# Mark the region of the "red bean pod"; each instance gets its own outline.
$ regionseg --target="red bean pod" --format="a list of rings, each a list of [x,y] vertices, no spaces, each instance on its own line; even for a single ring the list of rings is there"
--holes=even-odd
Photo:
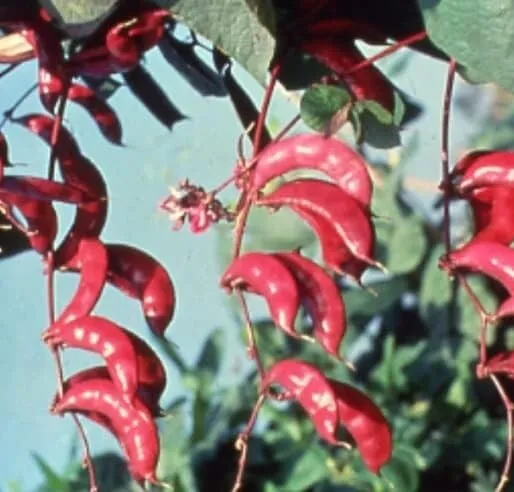
[[[392,434],[389,424],[380,410],[367,396],[355,388],[335,380],[329,379],[328,382],[334,393],[337,402],[339,422],[345,427],[354,439],[362,458],[368,469],[377,474],[382,466],[388,462],[392,455]]]
[[[64,394],[53,406],[51,412],[58,414],[62,414],[70,412],[87,414],[91,412],[104,416],[108,421],[127,458],[129,470],[134,479],[140,483],[147,481],[155,484],[159,484],[156,473],[160,450],[158,431],[150,413],[144,404],[135,399],[133,405],[123,399],[114,383],[100,378],[96,379],[92,378],[69,387]]]
[[[361,277],[368,264],[352,256],[351,252],[337,232],[332,223],[319,214],[309,209],[299,206],[290,205],[290,208],[306,222],[314,231],[320,242],[321,250],[323,261],[328,268],[340,275],[347,275],[354,279],[357,283],[361,283]]]
[[[87,316],[65,323],[55,323],[43,332],[42,339],[53,348],[62,346],[82,349],[96,353],[102,357],[105,361],[115,385],[129,400],[133,398],[137,391],[137,360],[136,349],[126,330],[109,320],[98,316]]]
[[[38,23],[37,29],[26,31],[25,36],[28,42],[34,47],[39,64],[38,75],[39,73],[39,87],[40,99],[45,109],[51,113],[53,113],[58,100],[64,93],[65,87],[68,81],[69,77],[64,68],[64,57],[59,36],[55,30],[45,23]]]
[[[286,390],[286,395],[295,399],[305,410],[321,438],[329,442],[333,443],[335,439],[334,434],[337,430],[338,418],[336,398],[333,390],[320,370],[310,364],[295,359],[285,359],[274,364],[266,373],[262,381],[261,392],[273,385],[279,385]]]
[[[69,184],[65,184],[54,181],[36,177],[18,176],[4,176],[0,184],[0,191],[28,198],[50,202],[55,201],[78,205],[94,201],[94,196]]]
[[[87,237],[94,238],[99,236],[103,229],[106,221],[108,211],[107,190],[106,184],[101,174],[93,163],[80,154],[73,159],[60,161],[61,173],[65,180],[78,188],[95,196],[96,200],[79,205],[75,212],[75,218],[69,231],[55,253],[55,266],[66,266],[75,254],[82,239]]]
[[[259,155],[253,177],[252,188],[256,190],[260,189],[270,180],[293,170],[304,169],[319,170],[334,180],[337,185],[363,205],[368,206],[371,198],[372,186],[364,159],[352,149],[336,138],[326,138],[322,135],[306,133],[289,137],[265,148]]]
[[[488,186],[514,186],[514,152],[510,151],[476,151],[468,154],[462,159],[459,162],[452,171],[452,179],[459,181],[455,186],[459,193],[464,194],[476,188]]]
[[[122,129],[120,121],[115,112],[110,105],[98,97],[94,91],[86,86],[78,84],[72,84],[69,89],[68,96],[69,100],[78,104],[88,112],[94,120],[102,134],[111,142],[120,146],[122,137]]]
[[[488,359],[485,364],[477,366],[477,377],[482,378],[488,377],[491,374],[503,374],[511,378],[514,378],[514,352],[501,352]]]
[[[302,301],[305,305],[313,322],[313,333],[315,338],[326,352],[340,359],[339,348],[346,330],[346,320],[345,307],[339,289],[331,277],[327,274],[325,270],[309,259],[294,252],[289,253],[275,253],[274,256],[280,260],[290,271],[296,279]]]
[[[108,263],[108,257],[107,252],[102,242],[96,239],[90,238],[85,238],[80,241],[77,253],[72,260],[68,263],[69,269],[80,272],[80,281],[74,296],[70,302],[60,315],[56,322],[65,324],[91,314],[101,295],[107,279]]]
[[[135,57],[139,58],[143,52],[155,46],[164,33],[164,24],[170,17],[169,12],[163,9],[156,9],[138,13],[136,17],[123,22],[118,23],[109,30],[106,37],[106,46],[109,52],[117,58],[125,62],[131,62]]]
[[[79,205],[76,210],[74,221],[69,232],[55,253],[55,266],[60,267],[66,266],[76,252],[81,239],[87,237],[98,237],[103,229],[108,212],[107,191],[106,184],[100,172],[93,163],[80,153],[79,148],[72,135],[65,129],[61,128],[56,146],[56,156],[58,160],[60,172],[65,182],[91,195],[95,199]],[[54,119],[45,115],[37,114],[30,114],[13,120],[37,135],[50,145]]]
[[[256,201],[260,205],[276,207],[287,206],[296,208],[301,207],[318,214],[331,223],[351,253],[353,257],[369,265],[383,269],[382,265],[372,258],[374,246],[374,231],[369,212],[364,209],[355,199],[342,190],[338,186],[328,182],[314,179],[301,179],[287,182],[270,194]]]
[[[300,43],[300,49],[311,55],[320,62],[325,65],[343,80],[358,101],[375,101],[382,105],[390,114],[394,112],[395,99],[393,87],[388,79],[374,66],[370,65],[349,75],[345,74],[355,66],[366,60],[351,38],[341,39],[340,37],[326,36],[315,38],[305,36]]]
[[[479,241],[480,242],[472,241],[460,249],[451,252],[448,256],[444,257],[440,260],[440,266],[444,269],[451,272],[458,270],[483,274],[499,282],[508,292],[509,298],[503,302],[496,313],[496,317],[510,316],[514,314],[514,250],[504,245],[495,242]]]
[[[151,256],[141,250],[123,244],[106,244],[109,257],[109,264],[108,281],[127,295],[140,300],[147,324],[156,335],[163,336],[165,330],[173,318],[176,300],[174,286],[165,268]]]
[[[235,288],[239,288],[262,296],[266,301],[270,315],[277,326],[287,334],[295,338],[302,337],[296,333],[294,324],[300,305],[300,296],[295,278],[291,272],[280,259],[270,254],[255,252],[249,252],[233,260],[223,274],[219,284],[230,292]]]
[[[1,208],[5,208],[6,213],[5,217],[15,225],[19,225],[16,219],[11,212],[11,207],[16,207],[24,218],[29,228],[29,233],[27,236],[31,246],[36,252],[43,255],[52,249],[55,238],[57,234],[57,216],[54,208],[51,202],[47,201],[39,200],[12,193],[6,192],[0,189],[0,202]]]

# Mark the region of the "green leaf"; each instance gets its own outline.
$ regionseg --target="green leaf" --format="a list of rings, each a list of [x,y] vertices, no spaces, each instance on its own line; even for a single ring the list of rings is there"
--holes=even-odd
[[[281,65],[281,69],[279,77],[280,81],[287,90],[293,91],[303,89],[321,80],[323,76],[329,75],[330,71],[323,65],[307,54],[292,50],[289,50],[284,56]]]
[[[435,44],[464,67],[464,74],[470,80],[477,83],[484,83],[495,82],[507,90],[514,91],[514,51],[512,47],[514,43],[514,3],[510,0],[417,0],[422,10],[427,31],[430,38]]]
[[[404,274],[415,270],[421,262],[423,260],[427,246],[427,240],[422,222],[417,216],[410,216],[398,221],[397,221],[387,244],[387,259],[386,266],[389,271],[394,274]]]
[[[419,485],[419,472],[414,458],[417,454],[414,448],[401,447],[395,446],[392,458],[388,463],[381,468],[381,475],[386,483],[389,490],[396,492],[417,492]]]
[[[218,328],[211,332],[205,341],[201,352],[196,363],[196,368],[198,369],[210,371],[215,376],[219,371],[221,362],[224,343],[224,332]]]
[[[374,101],[358,101],[351,110],[352,122],[359,121],[357,126],[354,122],[354,127],[357,141],[366,143],[376,148],[383,149],[387,149],[401,145],[399,129],[394,123],[394,115],[390,113],[378,103]]]
[[[33,458],[44,477],[46,482],[44,485],[43,490],[46,490],[54,492],[69,492],[68,481],[63,477],[62,477],[53,470],[43,457],[36,453],[32,453]]]
[[[207,2],[203,0],[179,0],[171,5],[170,11],[197,33],[205,37],[228,55],[232,57],[237,61],[263,85],[265,84],[268,68],[275,49],[275,41],[272,35],[275,28],[274,11],[270,0],[211,0]]]
[[[59,24],[64,29],[73,37],[80,37],[90,35],[117,7],[121,0],[39,0],[40,3]]]
[[[339,87],[324,85],[318,85],[308,88],[301,99],[300,108],[300,113],[305,124],[315,131],[322,132],[326,131],[335,115],[350,102],[351,97],[346,89]]]
[[[305,449],[305,451],[290,468],[289,474],[286,482],[282,485],[284,492],[302,492],[311,488],[318,482],[322,481],[328,474],[327,463],[330,458],[330,454],[328,453],[327,449],[319,445],[311,445]]]
[[[264,251],[289,250],[300,248],[305,248],[315,242],[316,236],[303,220],[298,217],[295,213],[285,207],[275,212],[270,213],[270,211],[262,207],[253,207],[248,222],[246,230],[249,236],[249,240],[247,244],[248,249]]]
[[[407,280],[403,277],[399,276],[387,281],[374,283],[368,286],[377,294],[375,295],[365,290],[359,289],[352,289],[344,292],[344,299],[347,312],[349,317],[359,316],[370,317],[378,313],[382,313],[398,301],[404,292],[408,289],[408,285]]]

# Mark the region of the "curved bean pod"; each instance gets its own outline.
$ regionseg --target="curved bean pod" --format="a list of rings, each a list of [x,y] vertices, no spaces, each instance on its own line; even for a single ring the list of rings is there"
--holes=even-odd
[[[345,307],[338,288],[332,278],[327,274],[325,270],[309,259],[294,252],[289,253],[275,253],[274,256],[280,260],[290,271],[296,279],[301,297],[309,312],[313,323],[313,334],[324,350],[339,359],[339,348],[346,330],[346,320]]]
[[[290,208],[306,222],[314,231],[320,243],[321,250],[323,261],[328,268],[340,275],[347,275],[354,279],[357,283],[361,284],[361,277],[368,265],[368,264],[352,256],[350,251],[332,223],[319,214],[305,207],[290,205]]]
[[[329,384],[333,391],[337,402],[339,423],[345,427],[354,439],[362,458],[368,469],[377,474],[382,466],[390,460],[392,453],[392,434],[389,424],[380,410],[367,396],[355,388],[336,380],[328,379]]]
[[[233,260],[223,274],[220,283],[228,292],[237,287],[264,297],[271,317],[277,326],[292,338],[302,338],[296,333],[294,325],[300,304],[300,296],[295,278],[290,270],[274,255],[256,252],[249,252]]]
[[[96,239],[85,238],[80,241],[77,253],[68,265],[70,270],[76,271],[80,272],[81,278],[75,294],[70,302],[63,311],[55,323],[59,324],[65,324],[83,317],[89,315],[96,305],[102,293],[107,280],[108,262],[108,257],[107,252],[102,242]]]
[[[448,256],[444,257],[440,260],[440,264],[443,269],[451,272],[457,270],[461,270],[483,274],[499,282],[507,291],[509,295],[508,299],[502,303],[495,315],[497,317],[509,316],[514,314],[514,250],[504,245],[495,242],[481,241],[472,241],[460,249],[451,252]]]
[[[141,250],[123,244],[106,244],[109,258],[108,282],[129,296],[140,300],[147,324],[156,335],[163,336],[165,330],[173,318],[176,301],[175,291],[172,281],[165,268],[151,256]]]
[[[286,138],[272,145],[267,146],[260,154],[253,175],[252,189],[259,190],[270,180],[293,170],[305,169],[319,170],[334,180],[337,185],[363,205],[368,206],[370,202],[372,190],[371,180],[367,170],[365,161],[360,155],[341,141],[335,138],[327,138],[319,134],[305,133]]]
[[[130,400],[134,398],[137,390],[137,360],[136,349],[132,340],[127,334],[126,330],[107,319],[96,316],[87,316],[67,323],[54,323],[41,335],[44,342],[54,348],[62,346],[82,349],[96,353],[104,358],[114,383],[121,392]]]
[[[111,142],[117,145],[121,145],[122,135],[122,130],[121,123],[115,112],[110,105],[98,97],[96,93],[88,87],[80,84],[72,84],[69,89],[68,94],[69,100],[79,105],[89,113],[94,120],[102,134]]]
[[[51,202],[52,201],[57,201],[77,205],[84,204],[95,200],[94,196],[69,184],[65,184],[54,181],[41,178],[25,176],[11,176],[4,176],[0,184],[0,191],[7,192],[14,195],[18,195],[26,198]]]
[[[359,260],[369,265],[384,269],[382,265],[372,258],[374,243],[374,231],[370,217],[369,212],[365,211],[357,201],[334,184],[314,179],[299,179],[282,185],[272,193],[257,200],[258,205],[278,207],[285,206],[301,207],[318,214],[331,223],[353,256]]]
[[[462,159],[459,162],[452,171],[452,179],[459,179],[456,188],[460,194],[465,194],[473,189],[488,186],[514,186],[514,152],[510,151],[476,151],[468,154]]]
[[[113,382],[107,380],[92,378],[69,387],[62,398],[58,399],[51,409],[52,413],[61,414],[72,412],[87,415],[89,411],[105,417],[109,423],[125,454],[128,462],[129,470],[134,479],[140,483],[146,480],[155,484],[159,484],[156,475],[156,467],[158,463],[160,449],[158,431],[150,413],[142,403],[135,399],[132,405],[122,398]]]
[[[286,395],[295,399],[301,405],[308,415],[321,438],[334,444],[338,421],[338,409],[335,395],[333,390],[320,370],[310,364],[294,359],[285,359],[274,364],[266,373],[261,384],[261,393],[270,386],[278,384],[286,390]]]
[[[29,233],[27,237],[32,248],[40,254],[44,254],[51,250],[57,234],[57,216],[54,208],[51,202],[30,198],[12,193],[6,192],[0,189],[0,206],[6,210],[6,218],[12,222],[17,222],[15,218],[10,211],[11,207],[16,207],[23,216],[29,228]]]

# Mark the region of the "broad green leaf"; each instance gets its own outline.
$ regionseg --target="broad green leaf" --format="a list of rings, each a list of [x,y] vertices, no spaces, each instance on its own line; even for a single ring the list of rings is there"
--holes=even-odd
[[[55,472],[43,457],[36,453],[32,453],[33,458],[35,461],[40,471],[44,475],[45,483],[41,490],[47,491],[58,492],[69,492],[68,483],[66,479]]]
[[[211,373],[215,377],[219,371],[221,363],[224,341],[224,331],[218,328],[211,332],[205,341],[201,352],[196,363],[196,369],[201,370],[205,370]]]
[[[305,124],[315,131],[322,132],[326,131],[335,115],[344,108],[349,103],[351,99],[350,95],[346,89],[339,87],[324,85],[316,85],[307,89],[302,98],[300,106],[300,113]]]
[[[386,268],[393,274],[404,274],[416,269],[423,259],[427,246],[427,240],[422,222],[417,216],[410,216],[398,221],[397,221],[387,244],[387,257]]]
[[[345,291],[343,295],[347,311],[349,317],[361,316],[366,317],[371,317],[376,314],[384,312],[401,298],[402,294],[408,289],[408,285],[407,280],[403,277],[399,276],[383,282],[378,282],[368,285],[376,294],[376,295],[365,290],[357,288]]]
[[[394,492],[417,492],[419,485],[419,473],[415,459],[416,451],[414,448],[400,447],[395,446],[392,458],[388,463],[381,468],[381,474],[387,486],[387,490]]]
[[[265,84],[269,65],[275,49],[275,41],[273,37],[275,19],[271,0],[211,0],[207,2],[203,0],[179,0],[175,2],[163,2],[171,5],[170,11],[197,33],[205,37],[215,45],[238,62],[262,84]]]
[[[322,480],[327,477],[329,471],[327,467],[327,462],[330,457],[328,450],[320,445],[316,444],[305,448],[305,451],[294,464],[290,469],[287,481],[282,485],[284,492],[303,492],[309,489]]]
[[[115,10],[120,2],[120,0],[39,0],[39,3],[49,12],[52,17],[58,21],[59,25],[74,37],[79,37],[86,36],[92,33],[100,24],[104,20]]]
[[[304,248],[314,243],[316,236],[303,220],[298,217],[294,212],[285,207],[275,212],[271,212],[267,209],[262,207],[253,207],[248,222],[246,232],[248,233],[249,239],[246,245],[246,249],[264,251],[291,250],[299,248]]]
[[[464,67],[464,74],[470,80],[477,83],[484,83],[495,82],[507,90],[514,91],[514,51],[512,47],[514,43],[514,3],[510,0],[417,0],[422,10],[427,31],[430,38],[435,44]]]

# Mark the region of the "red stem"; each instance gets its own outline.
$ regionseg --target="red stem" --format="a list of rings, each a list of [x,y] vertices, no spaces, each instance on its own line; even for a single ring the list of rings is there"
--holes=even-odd
[[[64,112],[68,95],[69,84],[68,83],[60,98],[58,110],[52,129],[51,142],[51,150],[49,160],[48,179],[54,179],[57,150],[56,149],[62,124]],[[90,492],[98,492],[98,487],[89,444],[85,431],[78,417],[72,413],[72,418],[75,423],[81,441],[84,449],[84,464],[88,470],[90,485]],[[49,322],[51,326],[55,321],[55,309],[54,276],[55,271],[54,260],[54,255],[53,251],[49,251],[46,257],[47,287],[48,310]],[[57,380],[57,389],[59,397],[62,397],[64,393],[64,381],[62,363],[58,349],[52,349],[52,354],[55,364]]]
[[[513,405],[505,390],[495,375],[490,375],[489,377],[493,382],[504,404],[507,414],[508,439],[507,444],[507,452],[505,461],[501,476],[498,484],[496,487],[494,492],[501,492],[507,484],[509,480],[509,473],[512,465],[513,449],[513,414],[512,416],[513,409]]]
[[[257,419],[258,413],[264,402],[266,397],[266,394],[261,394],[254,407],[252,413],[245,429],[237,438],[235,446],[240,452],[237,475],[233,486],[230,492],[237,492],[241,490],[243,485],[243,476],[246,465],[248,452],[248,439],[252,431]]]
[[[444,214],[444,241],[446,254],[450,254],[451,248],[450,217],[450,184],[449,161],[449,132],[450,116],[453,88],[455,78],[456,66],[456,60],[452,58],[449,63],[443,107],[441,146],[442,189],[444,196],[444,202],[443,206]]]
[[[379,60],[395,52],[404,47],[410,46],[411,45],[426,38],[427,36],[426,32],[422,31],[406,38],[384,49],[375,55],[359,63],[351,68],[342,75],[346,76],[354,73],[369,66]]]

